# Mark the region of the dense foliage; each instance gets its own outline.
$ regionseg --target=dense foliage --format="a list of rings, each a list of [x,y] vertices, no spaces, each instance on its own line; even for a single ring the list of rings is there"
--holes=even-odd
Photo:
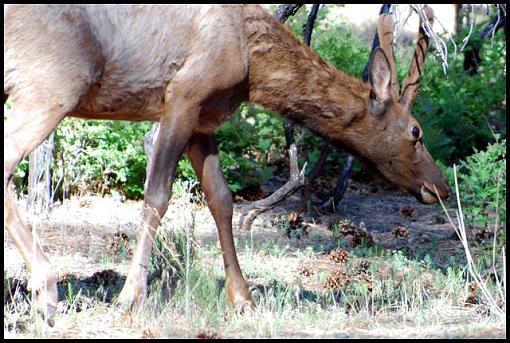
[[[53,171],[53,180],[61,180],[58,184],[60,193],[91,191],[101,194],[108,194],[115,189],[121,191],[131,198],[138,198],[143,196],[143,187],[147,159],[144,152],[143,141],[143,136],[151,127],[151,123],[137,123],[122,121],[99,121],[95,120],[85,121],[67,117],[59,126],[56,131],[55,143],[55,165]]]
[[[481,64],[477,74],[471,76],[463,70],[464,55],[460,53],[451,56],[446,76],[439,61],[433,58],[428,59],[418,95],[413,111],[423,128],[424,132],[424,140],[434,158],[441,160],[449,165],[473,153],[474,149],[483,150],[493,139],[493,132],[499,133],[506,136],[506,44],[502,29],[495,37],[493,41],[487,40],[482,41],[481,52]],[[456,40],[459,45],[467,33],[463,33]],[[454,50],[450,45],[449,49]]]
[[[477,151],[475,148],[475,153],[467,157],[465,161],[461,161],[461,166],[458,172],[458,177],[460,181],[459,188],[459,193],[464,214],[466,217],[466,222],[474,227],[481,229],[489,229],[492,233],[496,219],[496,215],[499,215],[498,222],[501,226],[506,227],[506,139],[502,140],[496,135],[496,141],[488,146],[485,151]],[[454,186],[454,180],[450,180],[450,184]]]

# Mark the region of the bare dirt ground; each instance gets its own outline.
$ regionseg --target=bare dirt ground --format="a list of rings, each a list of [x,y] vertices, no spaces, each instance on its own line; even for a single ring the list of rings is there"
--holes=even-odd
[[[244,262],[245,254],[242,248],[248,240],[254,249],[267,247],[269,241],[275,249],[290,252],[277,258],[268,256],[276,272],[281,274],[283,278],[291,280],[302,264],[299,257],[292,255],[292,250],[312,247],[315,254],[327,256],[335,246],[331,225],[347,218],[365,230],[382,249],[404,251],[407,255],[418,259],[428,252],[434,251],[434,261],[437,266],[447,266],[448,257],[462,253],[462,246],[447,221],[446,217],[438,207],[422,205],[411,196],[396,189],[375,181],[353,180],[336,214],[320,213],[314,205],[307,211],[300,213],[306,233],[302,238],[290,238],[285,232],[274,228],[274,220],[282,215],[298,211],[300,201],[297,195],[290,197],[284,204],[262,214],[256,219],[250,232],[240,232],[237,228],[238,218],[242,204],[236,204],[233,222],[241,267]],[[33,222],[38,230],[43,247],[50,257],[61,279],[72,277],[85,288],[100,290],[102,286],[109,283],[117,285],[103,296],[106,307],[118,293],[125,278],[128,266],[129,254],[121,261],[118,251],[119,241],[135,241],[143,202],[128,201],[124,202],[110,198],[90,197],[74,198],[54,207],[50,217]],[[105,327],[99,336],[90,312],[80,325],[89,329],[78,328],[76,323],[59,322],[50,337],[143,337],[145,332],[140,329],[121,329],[117,326],[120,318],[103,315],[101,322]],[[197,208],[194,235],[199,247],[217,245],[215,224],[206,206]],[[450,334],[430,328],[422,332],[416,331],[416,337],[506,337],[506,326],[498,325],[466,334],[460,327],[453,327]],[[27,280],[27,273],[22,267],[23,263],[8,234],[4,234],[4,278]],[[403,328],[401,333],[367,330],[361,328],[352,332],[325,331],[321,333],[304,330],[301,334],[294,332],[299,337],[412,337]],[[315,262],[314,269],[328,269],[332,262],[324,258]],[[394,230],[397,225],[408,229],[408,237],[395,237]],[[179,208],[169,207],[166,216],[170,221],[180,215]],[[248,283],[253,286],[262,282],[247,275]],[[324,286],[303,283],[303,287],[311,289]],[[101,307],[94,307],[92,311],[101,312]],[[213,263],[221,264],[221,259],[215,259]],[[265,189],[267,194],[274,185]]]

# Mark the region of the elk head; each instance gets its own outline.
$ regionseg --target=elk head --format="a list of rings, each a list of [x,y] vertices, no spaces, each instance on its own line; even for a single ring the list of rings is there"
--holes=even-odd
[[[399,88],[392,48],[393,24],[391,16],[386,14],[380,16],[378,24],[378,33],[381,46],[375,49],[372,55],[368,72],[370,87],[367,108],[368,115],[364,115],[359,121],[346,130],[346,134],[352,134],[358,137],[366,137],[366,141],[352,145],[351,148],[364,158],[369,160],[388,180],[414,195],[417,199],[424,203],[434,203],[438,201],[434,185],[441,198],[446,198],[450,190],[444,178],[422,141],[423,132],[418,122],[411,114],[412,105],[416,96],[429,40],[422,27],[421,20],[416,50],[406,79],[401,90]],[[431,8],[425,7],[424,11],[432,23],[433,15]]]

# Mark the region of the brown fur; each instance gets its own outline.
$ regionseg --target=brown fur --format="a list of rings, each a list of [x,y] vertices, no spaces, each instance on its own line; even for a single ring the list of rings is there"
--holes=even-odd
[[[13,102],[13,112],[5,123],[4,144],[4,197],[5,225],[23,256],[32,274],[32,287],[36,292],[36,305],[50,317],[56,306],[56,278],[48,260],[19,216],[9,187],[16,164],[45,139],[66,115],[92,119],[143,120],[159,121],[161,125],[152,156],[152,164],[145,196],[143,217],[131,268],[119,299],[131,307],[141,304],[146,293],[147,265],[155,232],[167,208],[176,166],[183,151],[188,154],[209,201],[209,207],[217,225],[225,264],[228,299],[237,306],[254,306],[238,263],[232,237],[232,198],[220,168],[214,132],[243,101],[251,101],[292,119],[333,143],[343,147],[372,163],[390,180],[425,202],[437,201],[432,193],[435,185],[441,197],[448,196],[448,187],[421,141],[421,137],[413,137],[412,129],[420,126],[408,112],[417,89],[412,87],[404,107],[390,89],[390,83],[396,79],[390,67],[392,53],[380,49],[374,53],[370,67],[370,85],[343,73],[326,63],[260,6],[110,6],[56,5],[52,6],[8,6],[4,15],[4,101],[7,93]],[[421,59],[410,72],[414,81],[422,66]]]

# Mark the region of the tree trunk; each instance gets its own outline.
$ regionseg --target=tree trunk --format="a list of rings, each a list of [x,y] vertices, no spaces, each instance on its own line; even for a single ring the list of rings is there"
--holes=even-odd
[[[311,10],[307,20],[307,23],[303,32],[303,39],[305,43],[309,46],[310,46],[312,32],[320,4],[314,4]]]
[[[30,211],[38,215],[49,213],[51,201],[51,162],[53,157],[54,145],[54,134],[52,133],[47,140],[46,140],[29,155],[29,172],[28,193],[27,206]]]
[[[463,68],[466,73],[471,76],[476,75],[481,61],[480,53],[481,45],[481,41],[471,39],[468,44],[464,51],[464,61]],[[506,4],[496,4],[496,10],[497,12],[492,21],[483,29],[478,33],[478,37],[482,39],[489,39],[502,27],[504,28],[506,37],[506,27],[507,23],[506,18]],[[474,16],[474,13],[470,14]]]
[[[275,16],[280,22],[284,23],[288,18],[296,13],[302,5],[303,4],[283,4],[285,5],[281,5],[276,9]]]
[[[454,31],[457,36],[460,32],[461,32],[462,28],[463,17],[461,13],[462,11],[462,4],[455,4],[455,27]]]

